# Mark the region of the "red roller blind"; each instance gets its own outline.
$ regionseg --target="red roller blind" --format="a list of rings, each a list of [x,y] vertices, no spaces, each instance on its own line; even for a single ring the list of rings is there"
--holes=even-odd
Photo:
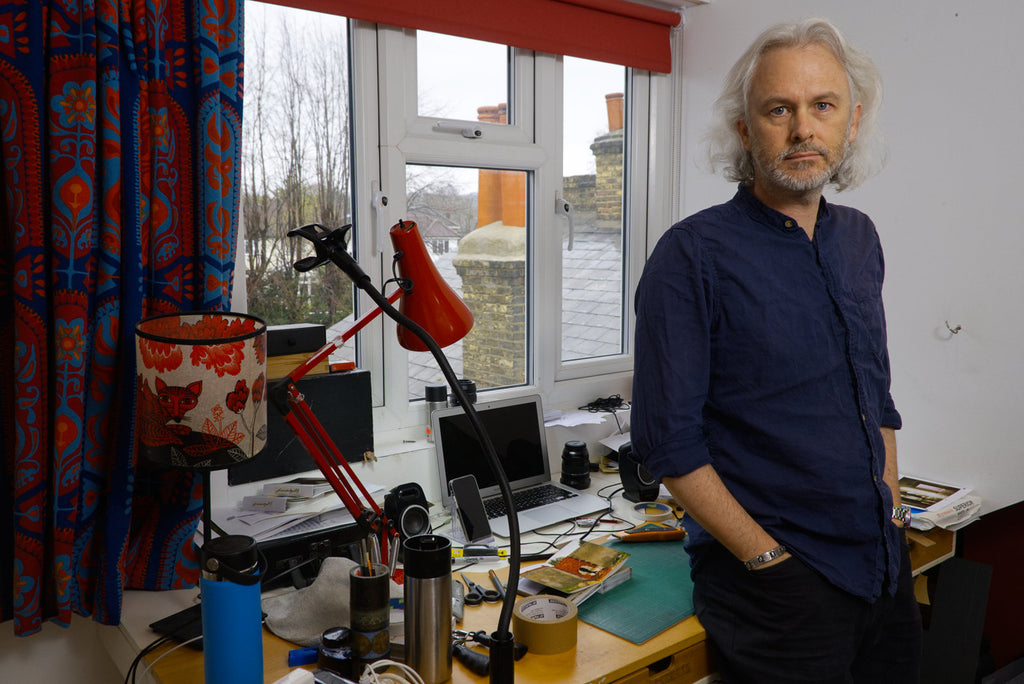
[[[550,53],[568,55],[666,73],[671,69],[670,29],[680,21],[680,14],[621,0],[267,0],[276,4],[339,15],[378,23],[465,37]]]

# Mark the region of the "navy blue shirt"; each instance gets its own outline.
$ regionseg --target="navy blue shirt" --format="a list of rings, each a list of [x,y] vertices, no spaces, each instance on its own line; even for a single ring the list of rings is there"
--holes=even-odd
[[[813,240],[790,218],[764,205],[742,185],[732,200],[681,221],[663,235],[647,263],[636,294],[635,360],[631,428],[634,450],[651,474],[659,478],[683,475],[711,463],[728,489],[760,525],[789,551],[841,589],[869,601],[895,591],[901,535],[891,520],[892,494],[883,480],[885,453],[880,427],[900,428],[902,422],[890,395],[890,373],[882,298],[883,256],[873,222],[859,211],[821,201]],[[691,518],[685,518],[689,550],[695,568],[714,539]]]

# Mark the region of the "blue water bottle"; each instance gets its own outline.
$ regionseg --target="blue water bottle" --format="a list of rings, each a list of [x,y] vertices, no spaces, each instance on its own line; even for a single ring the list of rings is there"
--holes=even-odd
[[[242,535],[228,535],[206,540],[201,550],[201,563],[202,573],[200,581],[205,684],[263,684],[262,622],[259,556],[254,538]]]

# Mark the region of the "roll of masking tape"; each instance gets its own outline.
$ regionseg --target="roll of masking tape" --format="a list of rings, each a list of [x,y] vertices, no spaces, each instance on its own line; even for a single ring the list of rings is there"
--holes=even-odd
[[[575,604],[562,597],[542,595],[521,600],[514,608],[512,617],[513,633],[515,640],[527,645],[529,653],[546,655],[565,652],[575,647],[577,642],[577,610]]]
[[[633,508],[634,512],[639,519],[648,522],[659,522],[672,517],[673,513],[671,508],[666,504],[658,502],[642,502],[634,505]]]

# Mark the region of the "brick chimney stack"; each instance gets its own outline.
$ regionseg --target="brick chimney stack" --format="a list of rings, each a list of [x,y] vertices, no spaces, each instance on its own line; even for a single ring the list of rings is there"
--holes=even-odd
[[[521,171],[510,171],[487,169],[480,169],[479,174],[478,201],[478,217],[477,228],[499,221],[508,226],[525,226],[525,204],[526,173]],[[487,106],[478,108],[478,121],[507,124],[507,104],[503,103],[496,106]]]
[[[606,95],[606,104],[609,133],[623,128],[624,122],[624,94],[620,92]]]

